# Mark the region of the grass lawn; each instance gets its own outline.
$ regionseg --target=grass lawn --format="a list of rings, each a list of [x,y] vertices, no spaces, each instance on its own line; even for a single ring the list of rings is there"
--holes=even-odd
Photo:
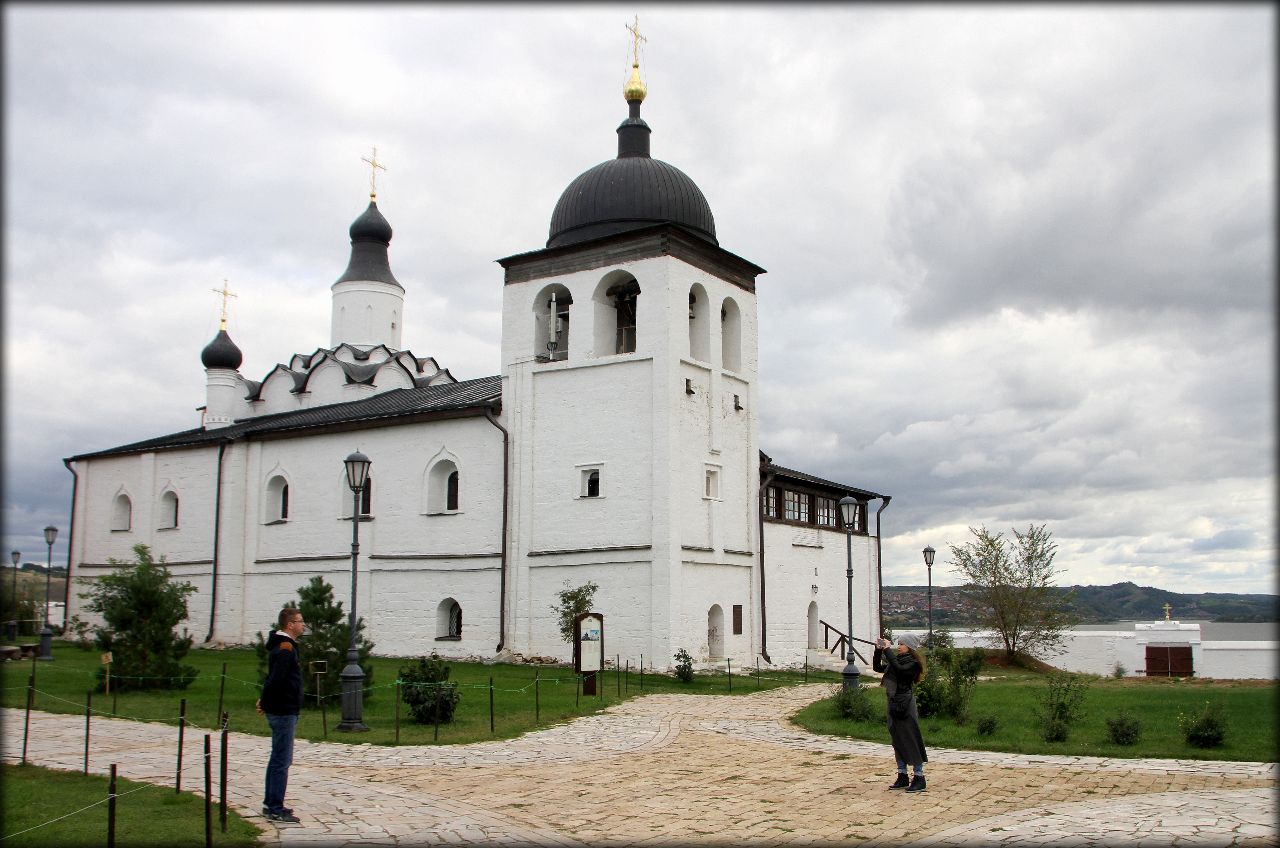
[[[6,846],[89,846],[106,844],[108,821],[108,777],[48,769],[30,765],[0,765],[3,794],[0,809],[3,819],[0,836]],[[134,846],[204,846],[204,797],[185,792],[178,794],[169,787],[118,779],[116,809],[116,844],[122,848]],[[213,809],[213,843],[218,846],[256,846],[259,830],[228,808],[227,833],[221,833],[216,798]]]
[[[1037,697],[1046,687],[1044,674],[1015,668],[1003,669],[987,667],[981,673],[994,679],[978,681],[972,695],[969,722],[959,727],[951,718],[923,717],[920,722],[926,746],[1039,754],[1080,755],[1125,758],[1139,757],[1274,762],[1278,759],[1275,715],[1280,704],[1280,687],[1273,681],[1211,681],[1202,679],[1150,678],[1092,678],[1084,702],[1085,715],[1065,742],[1048,743],[1038,736]],[[889,739],[883,718],[860,722],[839,718],[830,700],[822,700],[802,709],[792,720],[814,733],[884,742]],[[1223,746],[1205,750],[1188,745],[1179,731],[1178,715],[1202,712],[1207,700],[1221,703],[1228,724]],[[1125,708],[1143,724],[1141,740],[1126,747],[1108,741],[1106,719],[1116,715]],[[996,716],[999,725],[993,735],[979,736],[975,728],[979,716]],[[878,716],[884,716],[884,692],[874,681],[868,695],[876,706]]]
[[[451,680],[458,683],[461,697],[453,722],[439,726],[438,744],[453,744],[515,737],[535,729],[593,713],[631,697],[656,692],[730,694],[727,674],[699,675],[688,685],[668,675],[644,674],[642,691],[640,674],[605,671],[597,682],[598,698],[578,694],[575,674],[567,667],[467,663],[450,661]],[[232,730],[269,736],[267,722],[253,711],[259,690],[256,655],[252,649],[192,650],[183,661],[200,669],[199,677],[185,690],[128,691],[110,696],[95,692],[92,704],[94,715],[110,715],[113,710],[120,717],[177,724],[181,699],[187,699],[188,734],[215,730],[223,664],[227,664],[223,704]],[[94,686],[100,653],[55,641],[53,662],[8,662],[0,664],[3,706],[22,708],[25,704],[27,679],[34,666],[36,677],[35,709],[83,715],[87,691]],[[304,710],[297,729],[301,739],[395,745],[396,688],[394,682],[405,658],[374,657],[374,686],[364,694],[364,720],[371,732],[355,734],[334,731],[341,717],[338,693],[326,698],[326,714],[311,706]],[[760,681],[735,669],[732,680],[733,696],[803,681],[802,673],[764,672]],[[400,704],[400,744],[435,744],[435,726],[413,723],[407,704]],[[838,674],[810,672],[809,680],[838,680]],[[490,731],[489,680],[493,679],[494,722]]]

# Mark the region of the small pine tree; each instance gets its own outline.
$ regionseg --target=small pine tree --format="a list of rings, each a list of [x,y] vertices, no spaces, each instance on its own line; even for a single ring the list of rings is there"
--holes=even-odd
[[[301,641],[305,703],[311,706],[318,705],[317,694],[320,690],[328,698],[341,694],[341,671],[346,665],[350,638],[349,617],[344,611],[342,602],[334,600],[333,589],[322,577],[316,576],[297,590],[300,601],[286,605],[298,607],[308,627]],[[357,617],[356,627],[359,664],[365,674],[364,687],[371,687],[373,680],[373,668],[369,653],[375,645],[364,636],[365,626],[363,617]],[[265,682],[268,656],[264,634],[260,631],[256,634],[255,649],[258,659],[259,680]],[[325,673],[318,675],[311,671],[312,661],[325,661]],[[277,629],[277,623],[273,621],[266,629],[267,635]],[[366,701],[373,692],[365,692]]]
[[[569,581],[565,580],[563,589],[557,593],[557,602],[551,606],[552,612],[556,614],[561,638],[572,646],[574,639],[574,620],[577,615],[591,611],[595,593],[598,591],[598,585],[590,581],[575,589],[570,588]]]
[[[457,684],[448,682],[450,667],[434,652],[429,657],[420,657],[416,662],[400,668],[399,676],[402,686],[402,698],[409,708],[415,722],[424,724],[445,723],[452,721],[460,696]]]
[[[95,580],[80,597],[86,599],[85,609],[101,616],[106,626],[94,628],[95,643],[99,650],[113,653],[112,685],[115,690],[162,688],[185,689],[198,674],[198,669],[180,663],[194,643],[190,634],[175,635],[175,628],[188,617],[187,596],[197,591],[190,583],[172,581],[163,556],[157,563],[145,543],[133,546],[135,562],[108,559],[109,564],[124,567]],[[105,673],[101,667],[97,672],[97,690],[103,690]]]

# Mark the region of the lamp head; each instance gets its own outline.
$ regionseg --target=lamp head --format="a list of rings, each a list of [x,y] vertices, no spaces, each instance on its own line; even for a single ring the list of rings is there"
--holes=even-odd
[[[44,535],[47,545],[52,546],[56,540],[58,532],[58,528],[51,525],[44,528]]]
[[[357,450],[347,457],[344,461],[349,487],[354,492],[359,492],[363,490],[368,479],[371,460],[361,452]]]
[[[12,564],[16,567],[18,566],[21,556],[21,552],[15,550],[10,553]]]
[[[922,552],[926,566],[930,568],[934,562],[936,552],[931,546],[927,546]]]
[[[855,532],[863,529],[858,526],[860,522],[860,514],[858,508],[859,502],[851,496],[844,496],[838,503],[842,522],[846,532]]]

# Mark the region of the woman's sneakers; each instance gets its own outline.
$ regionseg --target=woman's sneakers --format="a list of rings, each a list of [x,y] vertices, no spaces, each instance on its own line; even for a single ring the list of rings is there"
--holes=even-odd
[[[914,793],[926,791],[926,783],[924,775],[914,775],[906,789],[906,793]],[[900,776],[900,780],[905,778]]]
[[[888,787],[888,789],[893,790],[902,789],[908,787],[909,783],[907,775],[904,773],[899,773],[895,782]]]

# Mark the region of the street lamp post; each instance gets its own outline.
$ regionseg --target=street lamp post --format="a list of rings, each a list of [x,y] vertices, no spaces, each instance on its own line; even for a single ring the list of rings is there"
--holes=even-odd
[[[15,550],[10,553],[13,569],[12,594],[13,614],[14,618],[12,627],[6,634],[6,638],[12,641],[16,640],[19,614],[19,608],[17,596],[17,577],[19,562],[21,558],[21,553]]]
[[[335,730],[351,732],[362,732],[370,729],[362,720],[364,672],[360,665],[356,626],[357,618],[357,569],[359,546],[360,498],[368,480],[371,460],[358,450],[344,460],[348,484],[353,494],[351,573],[351,602],[349,622],[350,639],[347,655],[347,664],[340,674],[342,689],[341,701],[342,718]]]
[[[852,610],[853,585],[852,535],[859,530],[860,511],[858,501],[849,495],[839,500],[839,506],[846,536],[847,546],[847,622],[848,632],[846,638],[845,656],[846,664],[842,671],[842,689],[846,691],[859,688],[860,683],[859,678],[860,672],[854,661],[854,653],[852,647],[853,615]]]
[[[931,571],[936,552],[931,546],[927,546],[922,552],[927,569],[928,584],[927,593],[928,625],[928,649],[932,651],[933,645],[932,612]]]
[[[42,661],[52,661],[52,632],[49,619],[49,606],[52,559],[52,548],[58,533],[58,528],[51,525],[44,528],[44,535],[48,549],[48,555],[46,567],[46,588],[44,606],[43,625],[40,636],[40,655],[38,659]]]

